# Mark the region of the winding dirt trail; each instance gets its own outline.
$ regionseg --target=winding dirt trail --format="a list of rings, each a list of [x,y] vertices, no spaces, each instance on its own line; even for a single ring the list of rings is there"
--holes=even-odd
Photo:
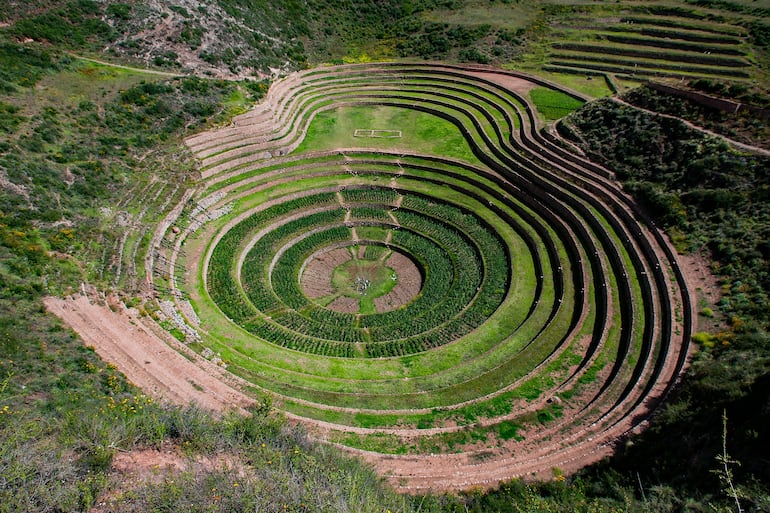
[[[146,68],[140,68],[117,64],[102,60],[87,57],[71,52],[65,52],[70,56],[80,60],[114,68],[141,73],[162,76],[172,78],[186,76],[178,73],[167,72]]]
[[[680,117],[662,113],[647,109],[630,103],[616,96],[611,98],[615,102],[647,113],[654,116],[676,120],[684,124],[689,128],[724,141],[735,149],[764,156],[770,156],[770,150],[737,141],[726,136],[699,126],[687,120]]]

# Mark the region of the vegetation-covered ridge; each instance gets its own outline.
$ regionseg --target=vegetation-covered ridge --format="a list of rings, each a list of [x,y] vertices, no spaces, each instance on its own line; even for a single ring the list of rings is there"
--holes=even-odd
[[[770,116],[770,97],[758,86],[749,87],[745,84],[699,79],[673,89],[673,93],[670,85],[648,84],[630,91],[622,96],[624,100],[638,107],[660,113],[675,116],[693,123],[697,126],[710,130],[730,139],[766,150],[770,150],[770,131],[767,120]]]
[[[705,479],[723,442],[719,421],[725,411],[730,422],[727,438],[731,456],[742,464],[733,470],[750,505],[761,510],[766,492],[754,488],[754,483],[767,482],[767,377],[770,370],[768,302],[770,261],[767,192],[770,185],[770,157],[743,154],[730,150],[722,140],[699,132],[672,118],[658,116],[610,101],[597,101],[566,118],[579,136],[575,141],[598,160],[616,170],[625,187],[664,225],[681,252],[705,255],[719,281],[718,291],[700,290],[700,318],[712,322],[692,337],[699,349],[683,383],[649,432],[620,461],[621,468],[648,463],[660,480],[702,490],[701,479],[714,486],[716,482]]]
[[[163,2],[97,2],[90,0],[52,2],[31,2],[0,7],[0,18],[12,23],[4,31],[21,40],[33,40],[95,53],[105,50],[106,56],[198,75],[235,78],[275,76],[310,65],[409,58],[504,65],[512,63],[531,69],[580,76],[568,80],[581,81],[587,76],[604,75],[612,87],[622,87],[623,82],[644,80],[650,77],[732,79],[744,82],[765,80],[768,60],[767,8],[740,2],[627,2],[613,4],[546,0],[535,2],[460,0],[434,0],[334,2],[246,2],[242,0],[223,0],[202,6],[187,0]]]
[[[60,0],[53,2],[28,2],[0,7],[0,21],[10,22],[8,28],[0,28],[14,38],[52,44],[70,49],[98,53],[104,50],[107,56],[188,73],[227,78],[263,77],[306,67],[309,63],[405,56],[419,56],[423,58],[446,58],[482,62],[512,58],[519,53],[534,9],[520,8],[521,20],[490,24],[502,10],[510,10],[512,5],[484,6],[468,20],[460,18],[450,23],[439,21],[443,13],[461,7],[460,2],[429,0],[401,2],[381,2],[370,0],[359,2],[248,2],[241,0],[221,0],[203,5],[185,0],[165,2],[99,2],[91,0]]]

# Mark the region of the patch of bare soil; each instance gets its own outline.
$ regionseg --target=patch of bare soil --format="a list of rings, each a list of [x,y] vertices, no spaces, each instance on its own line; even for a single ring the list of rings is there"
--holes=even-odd
[[[60,318],[80,335],[86,345],[92,346],[102,359],[115,365],[128,379],[155,399],[182,405],[195,403],[203,408],[217,412],[233,409],[244,411],[255,402],[238,389],[231,375],[222,368],[202,358],[157,326],[153,329],[148,322],[136,315],[117,306],[111,307],[94,303],[85,295],[67,299],[49,297],[44,300],[46,308]]]
[[[189,469],[191,462],[189,458],[183,455],[177,447],[173,446],[158,448],[149,448],[117,453],[113,459],[112,466],[113,471],[131,480],[152,481],[158,478],[161,472],[179,472]]]
[[[519,77],[489,72],[469,72],[468,74],[492,81],[515,92],[522,94],[525,94],[532,89],[537,86],[537,84]]]
[[[374,300],[375,308],[377,312],[384,312],[396,309],[408,303],[414,299],[420,291],[422,286],[422,278],[419,270],[412,260],[402,254],[397,252],[393,252],[386,262],[386,266],[395,270],[398,276],[398,282],[388,293]]]
[[[334,293],[332,286],[332,274],[334,269],[348,261],[352,258],[350,252],[345,248],[338,248],[315,255],[307,264],[301,274],[301,286],[304,294],[310,298],[318,298],[330,295]]]
[[[119,507],[125,493],[147,485],[158,484],[183,472],[207,472],[219,470],[228,472],[242,478],[246,473],[246,466],[238,457],[228,453],[211,456],[197,455],[193,457],[185,454],[177,445],[169,444],[159,447],[146,448],[123,452],[118,452],[113,458],[111,470],[110,484],[106,492],[98,500],[96,506],[91,509],[90,513],[114,511]]]
[[[354,314],[359,312],[360,308],[360,304],[358,299],[344,296],[339,296],[326,307],[331,310],[336,311],[342,313],[347,313]]]

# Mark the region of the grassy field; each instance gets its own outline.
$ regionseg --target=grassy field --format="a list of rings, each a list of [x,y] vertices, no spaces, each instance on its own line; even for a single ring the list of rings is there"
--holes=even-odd
[[[532,89],[529,93],[530,98],[538,111],[546,121],[550,121],[562,118],[582,106],[583,102],[580,101],[561,92],[546,88],[539,87]]]
[[[472,162],[476,161],[467,142],[455,125],[445,120],[429,114],[410,109],[384,106],[374,107],[343,107],[317,114],[302,143],[296,151],[298,153],[334,148],[358,148],[385,149],[389,151],[413,151],[448,156]],[[367,137],[355,137],[355,131],[360,130],[399,130],[402,137],[389,138]]]
[[[102,65],[87,61],[74,58],[68,69],[54,75],[44,77],[36,88],[27,91],[27,96],[19,99],[29,108],[38,109],[45,105],[53,105],[73,108],[83,101],[103,102],[105,98],[111,98],[119,92],[143,82],[156,82],[168,78],[150,73],[143,73],[139,70],[130,70]]]

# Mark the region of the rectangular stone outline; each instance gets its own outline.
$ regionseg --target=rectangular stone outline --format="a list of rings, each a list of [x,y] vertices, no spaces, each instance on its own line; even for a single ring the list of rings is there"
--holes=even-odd
[[[355,129],[353,136],[356,137],[384,138],[402,138],[402,130],[389,130],[367,129]]]

